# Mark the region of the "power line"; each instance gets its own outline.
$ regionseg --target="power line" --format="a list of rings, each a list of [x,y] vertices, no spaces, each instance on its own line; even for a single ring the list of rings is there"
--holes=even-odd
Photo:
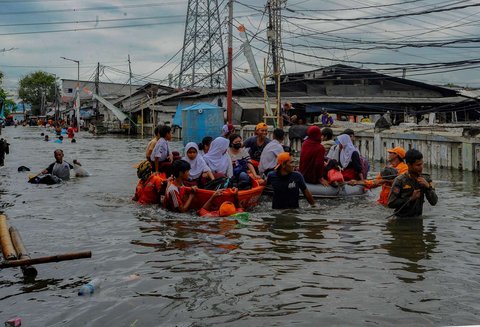
[[[368,17],[346,18],[318,18],[308,17],[288,16],[284,16],[285,18],[302,20],[315,21],[349,21],[368,20],[387,19],[403,17],[421,15],[440,12],[444,12],[462,9],[473,7],[479,7],[480,4],[472,4],[468,5],[446,8],[434,9],[413,13],[407,13],[392,15],[388,15]]]
[[[168,2],[160,3],[138,4],[132,5],[119,5],[113,6],[91,7],[78,8],[64,9],[56,9],[42,10],[22,11],[4,12],[0,12],[0,15],[14,15],[35,14],[58,13],[65,12],[79,12],[83,11],[106,10],[116,10],[120,8],[130,8],[134,9],[141,8],[157,7],[161,6],[176,5],[180,4],[184,1],[179,0],[179,1]],[[18,0],[16,3],[18,4]]]

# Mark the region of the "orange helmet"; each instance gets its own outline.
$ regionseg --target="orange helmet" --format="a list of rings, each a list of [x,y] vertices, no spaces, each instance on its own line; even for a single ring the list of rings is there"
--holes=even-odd
[[[234,204],[232,202],[226,201],[222,203],[219,209],[219,215],[223,217],[231,216],[232,215],[236,213],[236,209]]]

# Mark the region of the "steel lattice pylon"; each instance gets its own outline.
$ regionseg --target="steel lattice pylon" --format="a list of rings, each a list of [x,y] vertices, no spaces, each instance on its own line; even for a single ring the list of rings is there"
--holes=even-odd
[[[189,0],[188,5],[182,54],[181,69],[179,75],[178,87],[184,87],[201,86],[215,88],[221,88],[225,87],[226,81],[226,70],[222,36],[222,25],[220,19],[220,13],[217,0]]]

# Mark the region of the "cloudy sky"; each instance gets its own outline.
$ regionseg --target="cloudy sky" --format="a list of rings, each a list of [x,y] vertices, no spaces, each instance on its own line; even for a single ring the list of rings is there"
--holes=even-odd
[[[407,78],[437,84],[452,83],[465,86],[480,87],[479,64],[480,1],[426,0],[287,0],[282,11],[282,35],[285,61],[287,72],[298,72],[339,63],[399,76],[405,67]],[[123,0],[83,1],[61,0],[0,0],[0,70],[5,74],[3,86],[11,91],[16,90],[19,78],[39,69],[54,74],[61,78],[77,79],[77,64],[60,58],[65,57],[80,61],[80,79],[94,80],[97,61],[102,65],[100,81],[128,83],[128,55],[130,55],[134,83],[155,82],[167,83],[168,75],[179,73],[188,0],[182,0]],[[241,0],[234,3],[235,25],[244,23],[251,39],[254,54],[261,71],[268,49],[265,30],[269,18],[265,10],[266,0]],[[252,86],[252,78],[245,58],[240,52],[240,42],[235,31],[234,46],[234,87]],[[227,19],[226,0],[218,0],[221,20]]]

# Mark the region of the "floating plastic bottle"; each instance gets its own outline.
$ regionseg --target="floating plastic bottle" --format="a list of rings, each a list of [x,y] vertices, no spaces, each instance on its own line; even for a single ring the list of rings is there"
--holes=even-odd
[[[86,284],[82,286],[78,292],[78,295],[81,296],[86,295],[90,295],[92,294],[99,288],[101,280],[98,278],[94,278],[93,280]]]

